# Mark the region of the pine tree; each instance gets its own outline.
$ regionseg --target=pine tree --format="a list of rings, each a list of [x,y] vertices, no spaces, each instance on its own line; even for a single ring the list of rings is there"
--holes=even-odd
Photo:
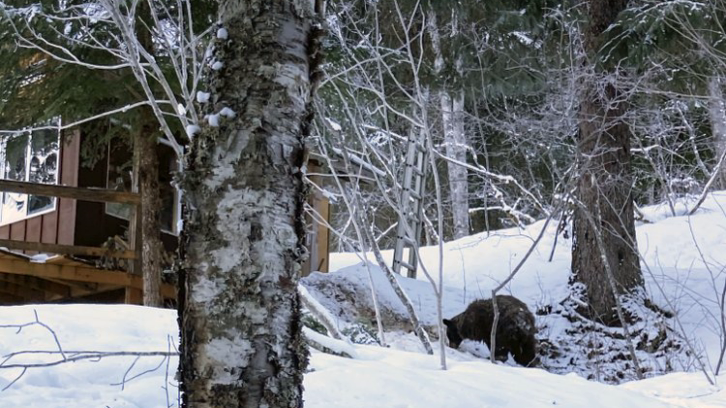
[[[116,56],[104,49],[88,47],[72,39],[88,40],[91,36],[101,45],[118,46],[118,28],[105,21],[93,23],[90,15],[82,15],[72,20],[62,19],[76,14],[78,4],[43,0],[39,2],[15,0],[7,3],[0,15],[0,34],[4,40],[0,49],[0,76],[3,92],[0,102],[0,121],[4,128],[23,128],[60,116],[64,123],[73,123],[113,109],[143,101],[144,93],[135,80],[131,69],[123,67],[115,69],[96,69],[72,63],[62,62],[28,45],[39,40],[67,48],[79,60],[100,66],[123,64]],[[161,218],[161,202],[156,145],[160,135],[159,124],[148,106],[143,107],[82,125],[84,137],[83,153],[85,165],[91,165],[106,156],[108,143],[116,141],[133,147],[134,186],[141,192],[141,233],[144,243],[141,249],[141,263],[144,280],[144,304],[150,306],[162,306],[160,290],[162,265]],[[139,2],[137,15],[136,34],[142,46],[164,66],[165,56],[155,52],[150,27],[154,26],[149,13],[147,2]],[[203,14],[209,10],[202,1],[197,1],[201,9],[199,21],[204,22]],[[87,13],[100,12],[95,7],[86,7]],[[42,12],[57,18],[44,18]]]
[[[580,204],[576,207],[573,222],[572,272],[574,281],[583,283],[586,289],[590,318],[609,324],[626,324],[619,321],[616,296],[632,293],[642,288],[643,280],[635,237],[632,176],[630,166],[630,135],[624,116],[627,106],[615,84],[608,82],[598,84],[597,79],[614,72],[613,63],[602,52],[606,31],[612,29],[622,11],[626,8],[627,0],[591,0],[588,5],[588,26],[584,33],[584,46],[594,73],[588,76],[581,93],[580,124],[578,146],[579,179],[575,196]]]

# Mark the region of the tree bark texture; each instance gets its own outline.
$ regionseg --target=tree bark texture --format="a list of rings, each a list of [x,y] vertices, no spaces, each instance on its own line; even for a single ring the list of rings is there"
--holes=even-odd
[[[464,125],[464,95],[462,91],[456,92],[453,99],[448,92],[442,91],[440,95],[440,101],[442,112],[442,119],[444,130],[444,139],[447,156],[459,162],[466,163],[466,137]],[[455,240],[469,235],[468,176],[467,168],[448,160],[447,164],[449,180],[452,217],[453,223],[453,236]]]
[[[307,352],[301,329],[300,297],[296,289],[304,256],[304,198],[301,168],[304,159],[303,140],[312,117],[310,103],[315,81],[320,31],[315,23],[320,10],[315,2],[299,0],[230,0],[220,5],[219,18],[221,25],[216,37],[207,83],[212,98],[206,108],[209,122],[193,139],[183,182],[185,193],[185,228],[180,248],[185,261],[180,272],[179,315],[181,329],[180,372],[184,407],[301,407],[303,372],[307,364]]]
[[[142,122],[134,136],[134,149],[135,163],[137,163],[139,189],[141,196],[141,231],[135,232],[141,235],[142,239],[141,256],[142,260],[143,292],[143,302],[145,306],[162,307],[161,286],[162,258],[163,245],[161,239],[161,201],[159,185],[159,166],[156,146],[158,137],[158,123],[150,108],[144,107],[142,114]]]
[[[714,76],[709,81],[709,116],[711,124],[713,145],[716,158],[720,157],[726,149],[726,109],[720,77]],[[726,168],[715,168],[719,173],[716,177],[715,189],[722,189],[726,188]]]
[[[573,234],[572,263],[573,281],[585,284],[590,308],[587,312],[590,318],[612,325],[619,324],[614,294],[611,287],[604,257],[608,260],[618,294],[628,293],[643,284],[635,236],[629,129],[622,121],[626,103],[618,99],[622,97],[611,83],[599,88],[596,77],[600,77],[601,71],[594,75],[589,76],[583,85],[578,146],[580,172],[576,195],[584,207],[575,209]],[[603,32],[615,22],[618,15],[626,6],[627,0],[592,0],[589,6],[590,23],[584,38],[587,55],[592,59],[589,63],[599,65],[595,59],[600,48]],[[582,211],[587,211],[596,220],[598,227],[595,231]],[[596,234],[601,236],[605,247],[605,254],[599,249]]]
[[[159,126],[158,121],[150,107],[141,107],[140,112],[140,118],[133,137],[134,183],[141,195],[141,211],[135,217],[141,217],[140,230],[136,230],[135,234],[141,234],[141,271],[134,271],[143,275],[143,302],[145,306],[162,307],[161,286],[162,258],[163,245],[161,239],[161,220],[160,215],[162,208],[159,184],[159,167],[156,147],[159,134],[158,130]],[[154,55],[154,45],[151,33],[148,29],[151,25],[151,14],[148,3],[140,2],[138,10],[138,19],[135,26],[135,30],[139,45],[150,53]]]

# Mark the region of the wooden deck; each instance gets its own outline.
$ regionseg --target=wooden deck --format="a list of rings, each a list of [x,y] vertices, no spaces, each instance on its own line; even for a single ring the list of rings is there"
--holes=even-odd
[[[0,305],[14,305],[32,303],[53,303],[99,301],[141,304],[143,283],[141,276],[122,271],[104,270],[87,263],[64,256],[55,256],[47,257],[39,255],[29,256],[0,248]],[[176,296],[176,289],[172,284],[162,284],[162,295],[164,299],[173,300]]]

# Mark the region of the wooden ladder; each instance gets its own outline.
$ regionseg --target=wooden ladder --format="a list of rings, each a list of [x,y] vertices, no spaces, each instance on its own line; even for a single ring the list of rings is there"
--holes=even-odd
[[[422,228],[423,212],[424,182],[427,166],[428,153],[425,132],[422,131],[418,139],[412,135],[408,140],[406,158],[400,204],[402,208],[399,216],[393,262],[393,271],[401,275],[402,268],[408,270],[407,277],[416,278],[418,260],[417,251]],[[404,261],[404,251],[408,247],[408,260]]]

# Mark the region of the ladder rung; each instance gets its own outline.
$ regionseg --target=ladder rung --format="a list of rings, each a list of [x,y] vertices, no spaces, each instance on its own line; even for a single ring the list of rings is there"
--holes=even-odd
[[[421,177],[423,177],[424,174],[422,170],[417,167],[413,167],[412,171],[418,176]]]
[[[427,152],[426,151],[422,144],[416,143],[415,143],[415,147],[419,152],[423,153]]]
[[[401,266],[413,271],[414,269],[415,271],[415,267],[408,263],[404,261],[400,261]]]
[[[421,196],[418,192],[411,189],[409,193],[410,197],[414,198],[416,200],[421,200],[422,197]]]

